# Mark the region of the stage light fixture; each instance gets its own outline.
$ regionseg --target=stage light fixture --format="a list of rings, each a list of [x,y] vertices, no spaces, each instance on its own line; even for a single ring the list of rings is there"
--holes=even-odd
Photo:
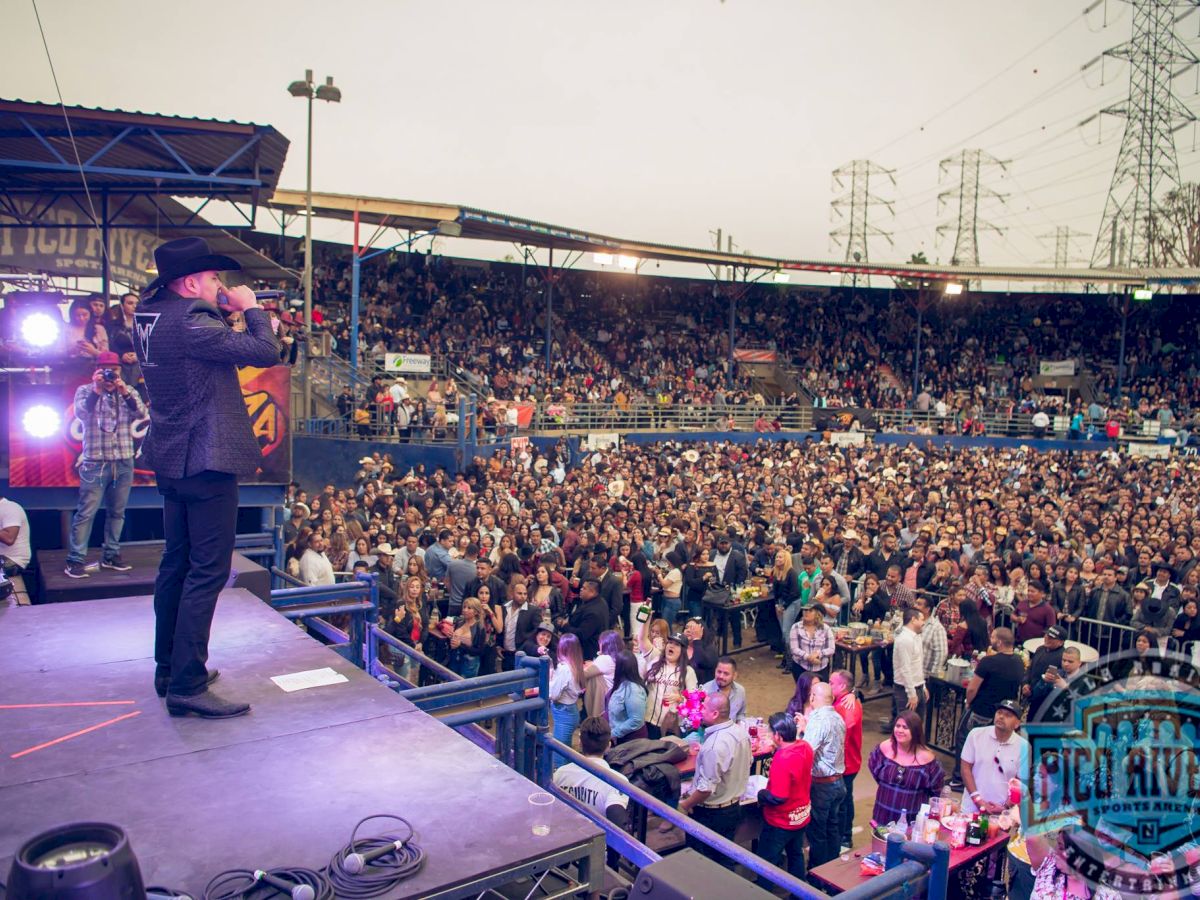
[[[63,352],[66,333],[66,325],[60,308],[67,298],[61,293],[53,291],[15,291],[4,295],[4,334],[18,353],[40,357],[53,356]]]
[[[40,439],[50,437],[58,433],[62,421],[58,412],[50,406],[43,404],[38,404],[27,409],[22,417],[22,427],[29,436]]]
[[[961,295],[964,289],[961,283],[949,282],[945,285],[944,294],[948,296],[954,296]]]
[[[790,280],[790,276],[788,273],[780,271],[775,271],[773,274],[773,281],[776,283],[788,283]]]
[[[25,316],[20,323],[19,330],[21,340],[32,348],[43,349],[50,347],[58,341],[62,332],[62,321],[46,312],[34,311]]]
[[[1153,290],[1147,287],[1143,287],[1139,288],[1135,288],[1132,293],[1133,299],[1137,301],[1147,301],[1152,299],[1154,295]]]
[[[123,830],[113,825],[101,823],[72,823],[48,830],[27,841],[14,856],[7,884],[8,900],[131,900],[147,896],[137,859]]]

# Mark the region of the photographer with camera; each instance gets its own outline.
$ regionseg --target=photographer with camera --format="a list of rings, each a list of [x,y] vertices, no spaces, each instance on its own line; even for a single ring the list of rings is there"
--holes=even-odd
[[[120,358],[117,353],[107,351],[99,354],[91,381],[77,388],[74,399],[74,412],[83,425],[83,445],[78,467],[80,483],[78,504],[72,520],[65,574],[72,578],[89,577],[85,563],[92,524],[102,499],[106,509],[105,533],[100,568],[123,572],[133,568],[120,557],[120,538],[124,523],[125,509],[133,479],[135,454],[133,432],[134,423],[147,417],[147,409],[140,396],[122,379]]]

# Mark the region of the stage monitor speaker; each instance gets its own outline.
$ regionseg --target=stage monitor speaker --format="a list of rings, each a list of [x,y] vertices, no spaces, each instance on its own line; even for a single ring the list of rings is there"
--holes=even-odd
[[[760,888],[752,881],[746,879],[691,849],[684,849],[640,870],[629,896],[635,900],[710,900],[717,897],[723,900],[771,900],[774,895]]]

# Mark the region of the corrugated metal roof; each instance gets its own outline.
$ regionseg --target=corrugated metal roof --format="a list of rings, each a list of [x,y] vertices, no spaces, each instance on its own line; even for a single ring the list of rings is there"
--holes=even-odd
[[[434,229],[442,220],[460,223],[464,238],[523,243],[533,246],[628,255],[639,258],[701,264],[744,267],[757,270],[812,271],[931,280],[965,281],[983,279],[1050,282],[1145,284],[1183,284],[1200,282],[1200,268],[1111,269],[998,266],[971,267],[901,263],[847,263],[842,261],[791,259],[783,257],[765,257],[618,238],[461,205],[326,193],[313,193],[314,216],[351,220],[357,214],[363,224],[418,230]],[[294,214],[305,210],[305,192],[278,188],[269,205]]]
[[[0,99],[0,185],[9,190],[64,192],[83,189],[79,173],[74,167],[79,160],[98,170],[87,172],[88,185],[116,191],[153,190],[183,196],[208,196],[217,194],[235,199],[252,199],[275,189],[290,142],[273,127],[248,123],[82,107],[65,107],[75,141],[73,146],[59,105]],[[229,159],[253,141],[236,159]]]

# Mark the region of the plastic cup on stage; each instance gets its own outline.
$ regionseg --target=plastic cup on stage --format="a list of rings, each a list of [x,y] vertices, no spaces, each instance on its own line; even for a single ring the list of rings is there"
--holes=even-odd
[[[531,831],[534,836],[547,836],[550,832],[550,826],[546,823],[544,814],[555,801],[554,795],[540,791],[529,794],[528,801],[532,808],[532,822]]]

